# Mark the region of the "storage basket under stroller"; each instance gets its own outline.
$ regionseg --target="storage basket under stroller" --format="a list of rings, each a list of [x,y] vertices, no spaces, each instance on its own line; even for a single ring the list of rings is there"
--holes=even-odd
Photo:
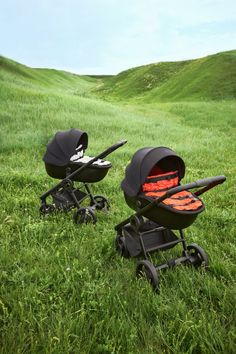
[[[147,277],[151,282],[154,290],[158,290],[159,280],[157,270],[169,268],[179,264],[208,265],[208,257],[204,250],[196,244],[186,245],[183,229],[189,227],[196,219],[199,214],[204,211],[204,204],[199,196],[211,188],[225,181],[225,176],[218,176],[196,181],[182,186],[180,183],[185,174],[185,164],[182,158],[169,148],[165,147],[157,147],[155,148],[142,148],[135,153],[130,163],[126,169],[125,177],[121,184],[126,202],[131,209],[135,210],[135,214],[126,219],[115,227],[117,231],[116,243],[116,247],[122,256],[129,257],[136,257],[142,255],[145,259],[138,263],[136,271],[137,275],[145,273]],[[179,243],[183,246],[182,256],[160,265],[155,265],[150,262],[148,258],[149,254],[156,251],[170,249]],[[189,191],[194,188],[199,189],[193,193]],[[179,238],[176,234],[173,230],[179,230]]]
[[[118,148],[126,143],[126,141],[118,142],[95,157],[85,156],[84,153],[88,146],[88,137],[87,133],[77,129],[73,129],[66,131],[58,131],[49,143],[43,158],[48,175],[53,178],[63,180],[41,196],[41,205],[40,210],[42,214],[48,214],[56,210],[68,212],[72,209],[77,208],[73,218],[77,224],[92,222],[96,222],[95,208],[101,210],[109,207],[109,202],[104,196],[100,195],[93,196],[89,187],[88,183],[96,183],[104,179],[112,165],[109,161],[103,159]],[[82,203],[85,199],[89,199],[89,206],[82,207]],[[75,188],[74,182],[79,182],[82,184],[79,187]],[[51,197],[52,203],[47,203],[47,197]]]

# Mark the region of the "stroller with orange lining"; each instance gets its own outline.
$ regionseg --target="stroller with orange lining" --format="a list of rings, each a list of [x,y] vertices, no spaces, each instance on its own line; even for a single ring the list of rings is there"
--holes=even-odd
[[[204,211],[204,204],[199,196],[208,190],[222,183],[226,180],[226,176],[219,176],[203,179],[183,185],[179,185],[181,180],[185,174],[185,165],[183,160],[172,150],[166,147],[158,147],[154,148],[142,148],[135,153],[130,163],[126,168],[126,174],[124,179],[121,184],[126,202],[130,208],[137,212],[114,227],[117,232],[116,243],[116,248],[120,255],[126,257],[134,257],[143,256],[144,260],[139,261],[136,268],[136,276],[144,275],[150,282],[155,292],[159,289],[159,282],[158,271],[171,268],[177,265],[186,264],[197,266],[208,266],[208,257],[206,252],[201,247],[194,243],[187,245],[185,239],[183,230],[192,224],[200,213]],[[182,244],[182,255],[155,266],[149,259],[149,255],[154,252],[167,250],[177,245]],[[179,237],[172,231],[173,230],[179,230]],[[194,193],[190,192],[192,188],[197,189]]]

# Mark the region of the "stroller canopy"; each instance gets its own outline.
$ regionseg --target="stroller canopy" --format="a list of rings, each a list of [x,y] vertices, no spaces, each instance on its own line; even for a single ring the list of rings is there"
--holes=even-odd
[[[52,140],[48,143],[46,152],[43,158],[44,162],[52,165],[61,166],[65,166],[69,164],[71,156],[76,153],[76,149],[79,145],[83,145],[83,150],[86,150],[88,143],[88,137],[87,133],[77,129],[72,129],[67,131],[60,131],[56,133]]]
[[[130,163],[126,168],[125,177],[121,184],[122,189],[128,196],[133,197],[137,196],[142,186],[153,167],[157,165],[161,169],[166,172],[174,170],[178,170],[179,176],[179,180],[183,179],[185,172],[185,166],[184,162],[174,151],[169,148],[165,147],[155,147],[157,148],[150,147],[139,149],[136,153],[135,153]]]

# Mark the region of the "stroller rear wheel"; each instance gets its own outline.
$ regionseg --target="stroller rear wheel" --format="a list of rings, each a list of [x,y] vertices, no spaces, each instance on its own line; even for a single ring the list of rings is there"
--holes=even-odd
[[[90,208],[79,208],[74,214],[74,219],[75,223],[79,225],[79,224],[83,224],[83,223],[87,224],[91,222],[91,223],[95,224],[97,220],[96,216],[92,209]]]
[[[190,263],[196,267],[202,266],[206,268],[209,264],[207,253],[205,252],[203,248],[194,243],[188,245],[187,248],[189,252],[190,258]]]
[[[158,292],[159,288],[159,279],[157,271],[155,267],[150,261],[146,260],[142,260],[138,262],[136,269],[136,276],[138,277],[142,276],[146,276],[147,280],[151,283],[152,289],[153,287],[154,292]]]

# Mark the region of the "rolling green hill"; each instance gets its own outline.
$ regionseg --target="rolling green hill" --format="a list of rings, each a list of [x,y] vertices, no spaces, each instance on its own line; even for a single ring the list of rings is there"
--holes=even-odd
[[[43,92],[43,91],[52,89],[54,91],[67,93],[74,94],[87,94],[97,81],[97,79],[91,77],[78,75],[63,71],[51,69],[45,69],[31,68],[26,66],[4,57],[0,55],[0,77],[1,87],[7,87],[9,91],[13,91],[19,88],[26,90],[35,90]]]
[[[103,95],[104,99],[107,95],[109,96],[126,99],[138,96],[151,91],[155,88],[161,87],[164,83],[168,81],[171,77],[182,69],[190,62],[184,61],[182,62],[166,62],[142,66],[124,71],[117,75],[109,78],[104,79],[103,86],[98,88],[98,92]]]
[[[105,98],[118,99],[137,99],[143,102],[168,101],[197,100],[207,100],[230,99],[236,98],[236,50],[220,53],[203,58],[188,61],[172,62],[167,62],[147,65],[131,69],[123,72],[111,78],[105,80],[103,86],[99,87],[98,91],[101,96]]]
[[[26,89],[38,89],[43,90],[52,88],[54,90],[73,93],[86,96],[97,95],[101,98],[108,100],[131,100],[140,101],[144,103],[155,102],[194,100],[209,100],[236,99],[236,50],[214,54],[204,58],[186,61],[172,62],[164,62],[137,67],[122,72],[115,76],[99,76],[93,75],[83,76],[61,71],[50,69],[33,69],[0,56],[0,79],[3,85],[17,86],[22,86]]]

